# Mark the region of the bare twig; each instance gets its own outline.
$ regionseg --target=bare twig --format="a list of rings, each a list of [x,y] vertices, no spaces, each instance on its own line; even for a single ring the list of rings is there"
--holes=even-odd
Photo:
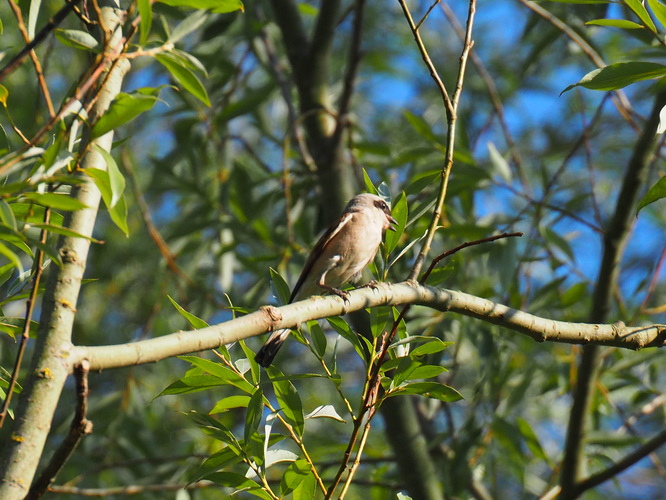
[[[35,35],[34,39],[30,42],[0,70],[0,82],[2,82],[6,76],[13,72],[22,62],[40,43],[44,41],[49,34],[65,19],[70,12],[81,0],[66,0],[66,5],[61,9],[47,22],[46,26]],[[13,2],[8,2],[11,6]]]
[[[49,463],[39,477],[33,484],[25,500],[34,500],[40,498],[46,491],[73,452],[83,436],[92,433],[93,423],[87,419],[88,399],[88,381],[89,363],[84,360],[75,370],[77,403],[74,417],[71,424],[69,433],[62,442],[52,457]]]
[[[440,92],[446,110],[447,120],[447,139],[444,165],[441,172],[440,187],[431,222],[429,226],[420,251],[409,275],[408,280],[416,280],[421,270],[425,258],[429,251],[441,218],[448,187],[448,181],[452,169],[455,144],[457,113],[458,105],[463,86],[466,64],[473,44],[472,39],[472,30],[476,8],[476,0],[470,0],[469,5],[466,29],[454,93],[450,96],[435,67],[421,38],[418,28],[415,24],[405,0],[399,0],[423,60],[427,67]]]

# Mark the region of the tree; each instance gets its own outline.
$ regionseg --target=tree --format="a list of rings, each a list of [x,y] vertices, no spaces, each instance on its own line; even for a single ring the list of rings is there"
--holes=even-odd
[[[236,0],[139,2],[8,3],[4,35],[15,49],[0,72],[4,138],[0,244],[3,302],[2,386],[11,411],[3,414],[0,498],[40,497],[48,488],[61,494],[162,497],[167,490],[214,498],[222,491],[248,497],[343,498],[409,495],[413,498],[626,497],[633,478],[640,477],[642,497],[665,491],[659,452],[664,441],[661,363],[663,339],[663,230],[660,116],[666,97],[660,86],[666,67],[658,63],[666,21],[666,5],[627,1],[606,20],[606,4],[576,5],[495,2],[492,6],[328,1],[320,4],[273,0],[244,6]],[[371,274],[384,283],[350,292],[349,300],[319,297],[288,306],[262,306],[274,299],[282,304],[312,242],[350,196],[365,189],[390,197],[399,230],[388,235]],[[262,332],[303,324],[303,332],[266,372],[252,361]]]

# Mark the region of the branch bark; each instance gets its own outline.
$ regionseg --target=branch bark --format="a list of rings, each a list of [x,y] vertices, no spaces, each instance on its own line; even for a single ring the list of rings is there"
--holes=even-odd
[[[158,337],[125,344],[101,346],[69,346],[65,351],[72,367],[87,359],[92,371],[131,366],[159,361],[168,357],[216,348],[229,343],[279,329],[296,327],[305,321],[340,315],[370,307],[412,304],[465,315],[504,327],[529,336],[539,342],[547,341],[574,344],[590,344],[607,345],[635,349],[664,346],[666,341],[666,325],[656,325],[629,327],[620,322],[609,324],[568,323],[538,317],[482,298],[456,291],[436,288],[406,282],[397,284],[379,283],[374,288],[368,287],[351,291],[346,302],[336,296],[317,296],[281,307],[266,306],[255,312],[229,321],[194,331],[181,331]]]

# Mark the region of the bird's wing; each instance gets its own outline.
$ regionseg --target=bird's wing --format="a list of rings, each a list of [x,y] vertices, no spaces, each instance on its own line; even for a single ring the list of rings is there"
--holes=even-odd
[[[341,216],[337,223],[331,225],[318,241],[311,252],[305,264],[300,276],[293,289],[290,298],[290,303],[294,300],[300,289],[308,277],[313,267],[315,262],[323,253],[326,247],[342,229],[347,224],[351,221],[353,214],[351,213],[346,213]]]

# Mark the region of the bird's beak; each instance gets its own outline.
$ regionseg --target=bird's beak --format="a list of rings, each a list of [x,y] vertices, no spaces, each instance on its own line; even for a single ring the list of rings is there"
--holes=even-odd
[[[396,231],[398,224],[397,220],[392,217],[391,215],[387,214],[386,213],[387,221],[388,219],[390,226],[389,224],[388,230],[392,231]]]

